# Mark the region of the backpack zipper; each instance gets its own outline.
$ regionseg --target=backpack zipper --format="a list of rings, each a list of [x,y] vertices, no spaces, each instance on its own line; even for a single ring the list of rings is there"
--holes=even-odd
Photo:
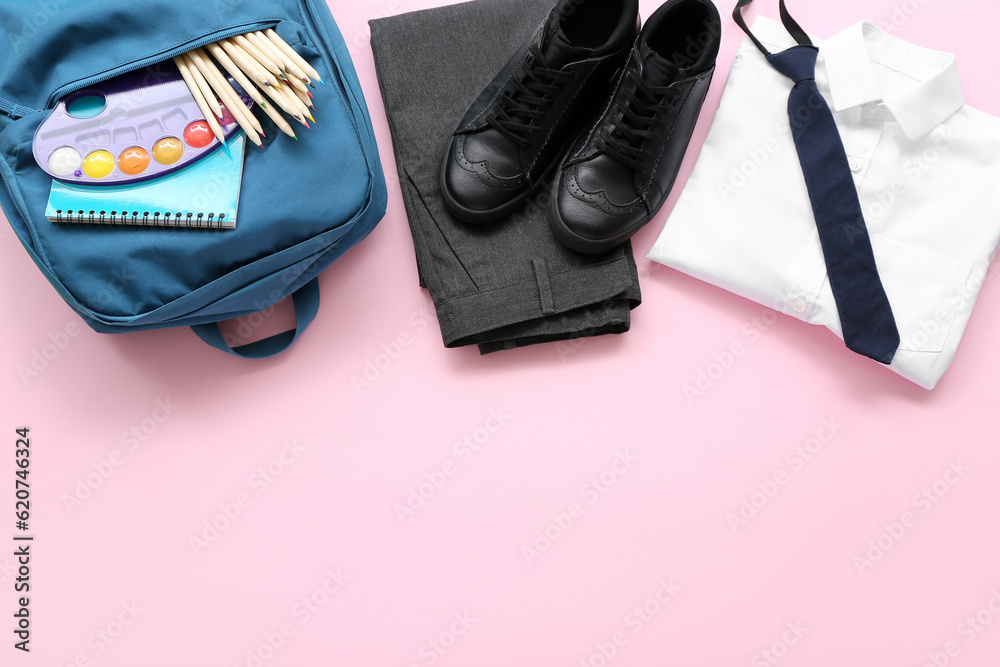
[[[194,40],[188,42],[181,46],[176,47],[128,64],[114,68],[103,73],[61,86],[51,93],[46,103],[46,109],[53,108],[56,102],[67,93],[77,90],[81,90],[123,74],[141,69],[157,63],[166,61],[175,56],[223,39],[276,26],[281,20],[276,18],[247,23]]]

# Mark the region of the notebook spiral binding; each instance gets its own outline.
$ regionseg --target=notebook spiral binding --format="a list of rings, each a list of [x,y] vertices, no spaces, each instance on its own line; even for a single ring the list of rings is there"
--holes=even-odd
[[[225,225],[226,214],[198,213],[133,211],[103,211],[67,210],[57,209],[55,222],[62,224],[72,224],[121,225],[151,227],[183,227],[201,229],[220,229]]]

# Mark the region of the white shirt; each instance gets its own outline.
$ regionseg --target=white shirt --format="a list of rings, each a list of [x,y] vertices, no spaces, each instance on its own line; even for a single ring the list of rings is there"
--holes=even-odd
[[[882,281],[892,307],[902,342],[890,369],[925,388],[932,389],[950,365],[1000,241],[1000,119],[966,106],[953,55],[915,47],[864,21],[823,42],[814,40],[819,48],[816,83],[834,113],[856,183]],[[804,321],[825,326],[842,338],[842,332],[808,195],[789,126],[787,102],[792,80],[774,70],[748,38],[738,49],[714,122],[696,165],[649,258]],[[760,16],[752,31],[774,53],[795,45],[780,23]]]

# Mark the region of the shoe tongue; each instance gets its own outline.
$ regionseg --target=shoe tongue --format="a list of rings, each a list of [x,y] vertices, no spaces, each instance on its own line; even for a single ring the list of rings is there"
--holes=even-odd
[[[643,43],[640,49],[640,54],[644,62],[643,73],[643,78],[647,84],[657,87],[667,86],[680,78],[681,72],[675,64],[661,56]]]
[[[542,49],[548,67],[552,69],[560,69],[570,62],[583,59],[593,55],[594,49],[572,44],[560,27],[550,36],[547,43]]]

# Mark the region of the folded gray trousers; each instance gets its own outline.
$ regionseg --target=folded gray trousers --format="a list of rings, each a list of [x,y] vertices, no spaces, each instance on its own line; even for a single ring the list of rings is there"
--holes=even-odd
[[[469,2],[370,21],[374,59],[391,132],[402,193],[414,243],[420,283],[432,295],[446,348],[477,344],[482,354],[534,344],[629,331],[631,310],[641,303],[637,271],[630,243],[599,257],[581,255],[558,244],[546,223],[551,198],[548,185],[527,200],[526,206],[496,223],[473,227],[454,218],[443,207],[440,183],[441,166],[452,134],[469,105],[547,16],[554,0],[476,0]]]

